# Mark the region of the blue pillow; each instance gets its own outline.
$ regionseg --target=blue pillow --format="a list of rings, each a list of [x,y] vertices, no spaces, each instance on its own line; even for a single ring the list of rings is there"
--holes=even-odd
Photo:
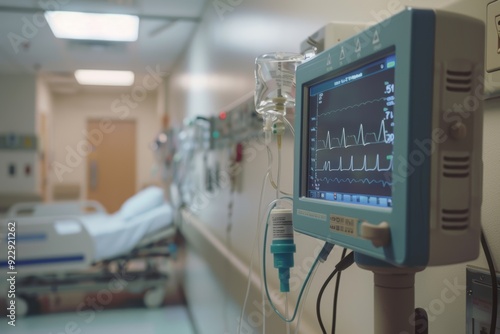
[[[140,191],[136,194],[125,201],[119,210],[119,214],[122,219],[128,220],[134,217],[143,213],[151,210],[161,205],[165,202],[163,189],[155,186],[151,186]]]

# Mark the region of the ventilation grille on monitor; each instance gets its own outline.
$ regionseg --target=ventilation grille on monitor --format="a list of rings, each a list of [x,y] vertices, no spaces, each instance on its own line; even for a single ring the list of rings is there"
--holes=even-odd
[[[453,155],[443,155],[442,166],[442,172],[444,177],[453,178],[468,178],[470,174],[470,165],[471,163],[469,155]]]
[[[441,225],[443,229],[448,230],[462,230],[466,229],[469,225],[470,221],[470,211],[467,207],[467,209],[454,210],[446,209],[441,209],[441,220],[442,224]]]
[[[446,89],[449,91],[462,93],[466,92],[470,92],[472,88],[472,71],[466,70],[458,70],[446,69]]]
[[[462,202],[453,197],[453,192],[465,191],[468,194],[470,190],[471,158],[468,152],[452,152],[443,152],[441,163],[442,178],[442,186],[446,188],[444,193],[448,195],[441,199],[442,206],[441,211],[441,227],[445,230],[466,230],[470,224],[470,205],[468,199]]]

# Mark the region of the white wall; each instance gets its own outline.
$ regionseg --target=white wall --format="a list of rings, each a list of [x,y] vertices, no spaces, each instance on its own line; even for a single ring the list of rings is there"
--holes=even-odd
[[[36,135],[35,119],[36,101],[36,79],[34,75],[30,74],[6,74],[2,73],[0,76],[0,133],[5,134],[13,133],[11,134]],[[36,172],[37,168],[37,151],[26,151],[18,150],[14,151],[6,150],[0,150],[0,193],[13,193],[34,194],[38,191],[37,176]],[[14,177],[9,176],[8,167],[11,163],[15,163],[17,172]],[[32,166],[30,175],[25,175],[24,170],[26,165]]]
[[[110,89],[104,89],[100,91],[84,92],[73,94],[55,94],[53,100],[53,156],[50,163],[51,167],[51,186],[60,183],[76,183],[81,185],[81,196],[85,199],[87,182],[86,163],[86,155],[82,154],[80,162],[78,159],[70,160],[67,152],[74,151],[78,152],[78,145],[86,140],[84,133],[89,119],[130,120],[135,120],[137,128],[137,155],[136,159],[137,165],[136,188],[138,190],[150,181],[151,169],[154,159],[153,154],[149,146],[160,129],[157,112],[157,99],[156,92],[149,92],[147,97],[143,100],[130,103],[130,106],[121,101],[123,94],[130,94],[130,92]],[[56,173],[55,168],[61,164],[69,167],[69,171]]]
[[[10,74],[0,73],[0,101],[2,102],[0,128],[0,132],[4,133],[8,132],[17,133],[34,134],[35,128],[35,123],[36,83],[36,79],[34,75],[30,74]]]
[[[260,54],[273,51],[298,51],[300,42],[329,21],[336,20],[341,21],[376,22],[403,4],[415,6],[436,6],[435,1],[352,1],[334,2],[323,0],[297,1],[276,1],[256,0],[252,1],[209,1],[204,18],[189,49],[176,68],[170,79],[168,109],[177,123],[181,122],[184,116],[215,115],[227,105],[254,89],[254,58]],[[230,195],[227,188],[209,196],[209,203],[198,215],[211,234],[248,266],[250,262],[253,238],[255,234],[260,185],[264,172],[266,158],[265,151],[258,150],[257,158],[245,162],[243,193],[234,195],[234,211],[232,232],[227,232]],[[435,303],[449,282],[465,285],[465,264],[428,269],[416,276],[416,306],[431,308],[430,333],[465,334],[465,290],[459,290],[455,301],[446,305],[444,310],[435,308]],[[229,296],[229,289],[220,278],[224,273],[205,267],[188,265],[186,285],[189,303],[196,306],[194,318],[201,334],[221,334],[213,328],[221,328],[220,324],[228,321],[223,302],[227,297],[242,300],[246,283],[239,275],[230,276],[229,281],[237,281],[236,295]],[[339,303],[337,333],[371,333],[373,324],[373,283],[372,274],[358,268],[352,268],[343,275]],[[485,118],[483,225],[489,238],[493,240],[500,236],[500,226],[497,222],[500,215],[499,201],[500,175],[497,170],[500,154],[496,143],[500,142],[500,101],[488,102]],[[321,285],[339,258],[338,252],[317,272],[305,306],[304,333],[320,333],[315,316],[315,298]],[[316,240],[303,236],[297,236],[298,252],[295,259],[297,267],[304,267],[318,245]],[[484,4],[474,1],[458,1],[448,0],[439,4],[483,19]],[[292,145],[289,141],[285,146],[285,165],[290,167]],[[325,298],[324,319],[327,324],[331,323],[330,304]],[[291,189],[291,167],[284,177],[284,189]],[[500,243],[490,242],[496,259],[500,258]],[[199,307],[204,297],[214,301],[202,312]],[[483,255],[471,264],[486,267]],[[189,250],[204,256],[198,243]],[[189,292],[200,290],[200,284],[210,297]],[[224,159],[224,153],[220,152],[209,159]],[[221,287],[226,287],[226,297],[218,296]],[[271,328],[270,332],[283,331],[283,325]],[[256,306],[250,306],[247,314],[257,311]],[[266,192],[266,200],[274,194],[270,190]],[[258,297],[251,295],[250,305]],[[211,277],[220,277],[216,284]],[[325,296],[333,295],[330,288]],[[233,328],[228,332],[235,333],[237,329]]]

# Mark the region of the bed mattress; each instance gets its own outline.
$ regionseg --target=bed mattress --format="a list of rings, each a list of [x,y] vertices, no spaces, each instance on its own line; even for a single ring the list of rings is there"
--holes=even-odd
[[[173,215],[171,206],[166,203],[151,210],[126,220],[122,218],[119,212],[111,215],[105,214],[95,214],[79,217],[94,241],[95,255],[94,261],[100,261],[106,259],[110,259],[130,252],[142,239],[168,227],[173,224]]]

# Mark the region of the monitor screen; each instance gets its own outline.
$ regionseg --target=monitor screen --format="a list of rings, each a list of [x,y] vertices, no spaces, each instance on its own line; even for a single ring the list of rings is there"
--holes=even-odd
[[[395,52],[391,51],[377,57],[371,62],[351,67],[345,71],[307,84],[305,105],[307,109],[308,139],[306,197],[328,201],[390,208],[392,204],[392,171],[393,167],[395,70],[396,62]]]

